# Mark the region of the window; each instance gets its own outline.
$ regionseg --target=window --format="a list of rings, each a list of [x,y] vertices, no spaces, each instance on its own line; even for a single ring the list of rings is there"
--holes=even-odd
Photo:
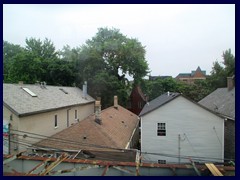
[[[158,123],[157,126],[158,124],[157,129],[157,136],[166,136],[166,123]]]
[[[77,110],[75,110],[75,120],[77,120]]]
[[[22,89],[33,97],[37,97],[37,95],[27,88],[22,88]]]
[[[166,160],[158,160],[158,164],[166,164]]]
[[[55,129],[56,128],[58,127],[57,116],[57,115],[55,115],[55,123],[54,121],[55,125]]]

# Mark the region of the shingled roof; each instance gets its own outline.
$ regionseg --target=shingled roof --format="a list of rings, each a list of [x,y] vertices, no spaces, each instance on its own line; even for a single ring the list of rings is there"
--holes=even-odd
[[[141,116],[148,113],[152,111],[169,102],[180,95],[180,93],[173,93],[167,92],[151,101],[146,104],[145,105],[140,114],[138,115]]]
[[[82,104],[93,103],[94,99],[90,96],[83,97],[83,91],[76,87],[54,86],[45,85],[45,86],[25,84],[7,84],[3,83],[3,104],[17,115],[20,116],[25,116],[38,113],[50,111],[61,108],[79,105]]]
[[[119,148],[124,149],[127,147],[128,143],[131,139],[132,135],[134,131],[138,126],[139,120],[138,116],[134,114],[126,109],[118,105],[118,108],[110,107],[102,111],[101,112],[101,125],[95,121],[95,115],[93,114],[78,123],[75,124],[54,135],[47,139],[43,140],[36,144],[38,146],[47,147],[57,149],[66,149],[77,150],[81,149],[94,150],[105,150],[111,148]],[[61,139],[59,141],[56,139]],[[65,142],[61,141],[64,140]]]
[[[191,71],[191,73],[180,73],[175,77],[178,78],[190,78],[194,77],[197,72],[200,73],[202,73],[205,77],[206,75],[206,71],[200,70],[202,69],[198,66],[196,70],[195,71]]]
[[[213,111],[229,117],[235,119],[235,88],[229,91],[228,88],[219,88],[198,102],[198,103],[208,108]]]
[[[194,101],[180,93],[172,92],[168,92],[163,94],[146,104],[139,115],[140,116],[142,116],[162,106],[180,96],[181,96],[195,104],[204,109],[222,118],[224,118],[224,116],[218,112],[212,110],[206,107],[201,104]]]

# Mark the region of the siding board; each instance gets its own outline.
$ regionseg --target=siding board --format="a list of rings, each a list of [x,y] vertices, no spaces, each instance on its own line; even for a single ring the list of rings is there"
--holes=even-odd
[[[141,117],[141,150],[144,152],[150,152],[168,154],[178,155],[179,142],[178,141],[178,135],[180,134],[181,138],[180,147],[181,148],[180,155],[193,156],[216,158],[223,159],[224,132],[222,130],[224,121],[223,119],[193,103],[185,98],[181,96],[179,96],[172,101],[151,112],[146,114]],[[150,160],[155,162],[159,159],[167,160],[167,162],[177,162],[177,158],[164,157],[148,155],[146,157],[146,161]],[[166,136],[157,136],[157,123],[162,123],[166,123]],[[189,160],[181,160],[181,162],[189,162]],[[221,162],[223,160],[217,160]]]

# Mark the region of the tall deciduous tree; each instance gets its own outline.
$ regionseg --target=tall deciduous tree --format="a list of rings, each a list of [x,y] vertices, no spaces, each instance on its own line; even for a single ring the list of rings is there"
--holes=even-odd
[[[90,40],[86,41],[86,48],[94,50],[95,55],[103,61],[106,65],[106,70],[116,76],[121,81],[127,74],[133,77],[135,81],[139,80],[147,74],[148,69],[148,65],[145,59],[145,49],[142,45],[137,39],[129,38],[120,33],[118,29],[99,28],[97,34]]]
[[[90,92],[93,97],[101,96],[103,103],[103,107],[111,106],[114,93],[119,96],[119,104],[125,105],[127,101],[127,94],[129,85],[127,83],[126,75],[133,77],[135,82],[141,81],[139,80],[146,75],[148,71],[148,65],[145,59],[145,49],[142,45],[137,39],[129,38],[124,35],[117,29],[99,28],[97,34],[91,39],[86,41],[86,44],[81,47],[80,62],[84,64],[82,72],[84,79],[88,81]]]
[[[224,51],[222,57],[223,57],[223,61],[222,62],[223,66],[217,61],[214,62],[213,65],[212,69],[211,74],[208,79],[207,79],[211,86],[214,91],[216,88],[225,87],[227,86],[227,77],[230,77],[234,75],[235,73],[235,58],[233,54],[231,53],[231,49]]]
[[[10,72],[9,71],[11,67],[13,62],[16,55],[23,52],[24,50],[25,49],[20,46],[21,45],[17,45],[7,42],[8,41],[3,41],[3,72],[4,82],[10,82],[12,81],[9,76]]]

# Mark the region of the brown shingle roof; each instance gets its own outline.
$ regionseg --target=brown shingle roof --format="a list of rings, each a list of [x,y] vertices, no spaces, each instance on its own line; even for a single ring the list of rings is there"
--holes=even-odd
[[[124,149],[128,143],[131,137],[133,132],[138,125],[139,120],[137,115],[136,115],[124,108],[119,105],[117,110],[113,106],[106,109],[101,112],[101,117],[102,123],[101,125],[95,122],[95,114],[91,115],[85,119],[58,133],[49,138],[38,143],[36,145],[44,146],[57,149],[70,149],[72,150],[87,149],[89,150],[98,149],[97,146],[101,146],[115,148],[119,148]],[[54,138],[64,139],[65,143],[57,139],[51,139]]]

